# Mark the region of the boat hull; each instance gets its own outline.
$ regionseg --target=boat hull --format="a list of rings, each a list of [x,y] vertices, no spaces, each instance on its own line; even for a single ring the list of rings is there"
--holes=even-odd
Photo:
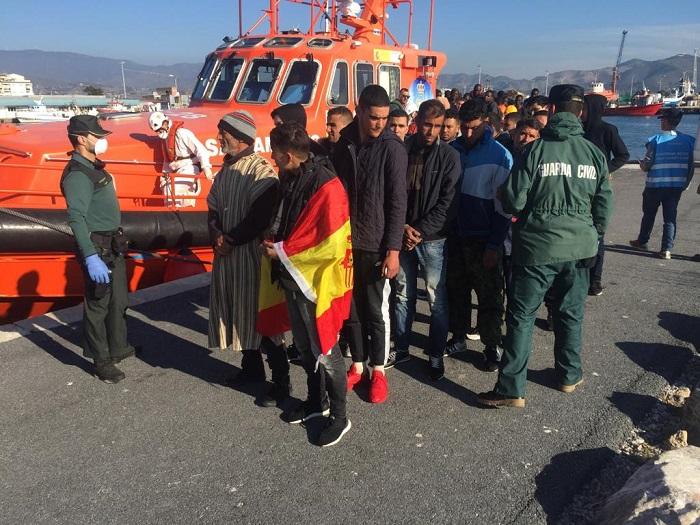
[[[663,103],[657,103],[655,104],[651,104],[644,106],[620,106],[612,108],[606,108],[604,112],[604,116],[632,116],[643,117],[654,116],[663,105]]]

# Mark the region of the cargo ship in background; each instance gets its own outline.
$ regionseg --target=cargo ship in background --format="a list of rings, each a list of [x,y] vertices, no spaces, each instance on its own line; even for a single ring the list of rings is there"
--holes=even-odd
[[[197,79],[189,108],[165,112],[172,121],[182,121],[211,152],[215,171],[223,159],[217,139],[217,124],[222,115],[234,110],[250,111],[257,124],[256,151],[269,155],[270,111],[284,103],[301,103],[307,110],[309,135],[325,136],[326,111],[335,106],[346,106],[353,111],[360,93],[367,84],[380,83],[394,100],[402,87],[408,87],[416,104],[434,97],[438,75],[447,62],[445,54],[432,50],[433,0],[429,8],[427,46],[422,49],[412,42],[414,0],[366,0],[361,7],[357,2],[336,0],[286,0],[309,13],[308,30],[280,29],[280,0],[271,0],[251,29],[242,31],[242,0],[238,1],[239,37],[228,38],[207,56]],[[4,277],[0,281],[0,323],[7,323],[80,302],[83,294],[82,270],[76,258],[74,240],[67,225],[66,205],[58,184],[70,150],[65,122],[0,126],[0,261]],[[198,176],[200,191],[194,206],[177,208],[163,196],[160,183],[163,160],[159,140],[148,128],[148,113],[108,113],[100,115],[102,126],[111,131],[108,150],[103,159],[115,180],[124,228],[133,248],[127,262],[129,288],[133,290],[210,270],[213,255],[208,235],[206,198],[212,183]],[[407,42],[400,43],[388,27],[388,10],[401,9],[407,10]],[[262,33],[257,29],[266,24],[269,31]]]
[[[614,103],[609,104],[604,112],[604,116],[628,116],[643,117],[654,116],[663,105],[663,102],[660,94],[650,92],[645,86],[643,89],[634,94],[629,105],[618,105]]]

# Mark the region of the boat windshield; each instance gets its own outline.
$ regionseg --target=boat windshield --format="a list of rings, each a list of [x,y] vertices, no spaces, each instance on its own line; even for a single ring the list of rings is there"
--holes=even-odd
[[[221,64],[213,81],[214,85],[208,98],[212,100],[222,100],[224,101],[229,99],[237,79],[243,66],[244,62],[242,58],[230,58],[221,62]]]
[[[250,66],[246,80],[238,98],[239,102],[263,103],[267,101],[270,96],[282,65],[282,59],[255,59]]]
[[[280,98],[281,104],[287,104],[298,103],[303,105],[308,104],[311,100],[319,69],[319,63],[305,60],[294,61],[291,67]]]
[[[213,70],[217,62],[217,57],[213,54],[208,57],[197,78],[196,84],[192,94],[192,100],[198,100],[202,99],[207,88]]]

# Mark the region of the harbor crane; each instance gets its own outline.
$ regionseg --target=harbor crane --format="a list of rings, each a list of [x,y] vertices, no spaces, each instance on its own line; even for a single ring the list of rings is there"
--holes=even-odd
[[[617,95],[617,87],[620,76],[619,70],[622,58],[623,51],[626,37],[628,30],[622,30],[622,36],[617,57],[616,63],[613,69],[612,76],[612,92]]]

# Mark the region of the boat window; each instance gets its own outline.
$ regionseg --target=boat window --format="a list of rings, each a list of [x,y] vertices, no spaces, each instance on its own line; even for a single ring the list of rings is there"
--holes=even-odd
[[[217,63],[217,57],[214,55],[210,55],[207,59],[198,76],[196,84],[192,94],[192,100],[198,100],[202,99],[204,94],[206,91],[212,71]]]
[[[372,64],[366,63],[355,63],[355,92],[356,102],[358,102],[360,94],[366,86],[374,83],[373,76],[373,68]]]
[[[330,89],[328,101],[329,105],[347,105],[349,102],[348,79],[349,80],[348,64],[345,62],[337,62],[336,65]]]
[[[292,47],[296,45],[304,39],[301,37],[296,37],[282,36],[278,37],[272,38],[264,44],[264,47]]]
[[[210,100],[228,100],[241,70],[244,62],[242,58],[230,58],[223,61],[219,67],[214,86],[209,96]]]
[[[394,100],[398,99],[401,86],[400,83],[400,68],[397,66],[382,64],[379,67],[379,73],[378,84],[382,86],[388,93],[390,100]]]
[[[299,60],[292,63],[280,98],[281,104],[290,104],[294,103],[307,104],[311,101],[319,70],[319,65],[316,61]]]
[[[242,38],[234,43],[231,47],[234,48],[240,48],[253,47],[263,41],[266,37],[248,37],[246,38]]]
[[[307,44],[309,46],[307,47],[318,48],[324,48],[329,47],[331,46],[333,42],[331,39],[321,38],[316,38],[309,40]]]
[[[282,65],[282,59],[254,59],[248,72],[247,78],[238,98],[239,101],[244,102],[262,103],[266,102],[269,98]]]

